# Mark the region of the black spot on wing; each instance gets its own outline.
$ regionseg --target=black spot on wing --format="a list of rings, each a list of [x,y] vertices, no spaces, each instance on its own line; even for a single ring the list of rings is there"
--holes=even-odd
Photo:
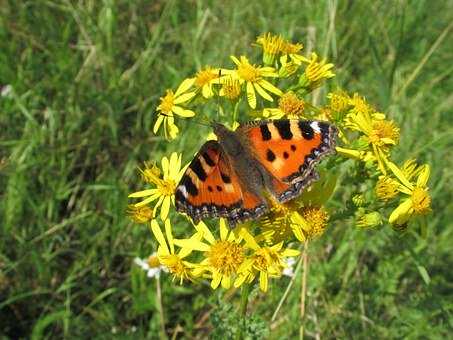
[[[296,147],[293,143],[291,146],[292,147],[290,147],[293,152],[296,151],[297,148]]]
[[[207,164],[212,167],[216,164],[215,163],[211,158],[207,152],[204,152],[202,155],[202,156]]]
[[[276,158],[275,154],[269,149],[268,149],[266,153],[266,159],[271,162],[273,162]]]
[[[181,182],[185,187],[188,193],[192,196],[197,196],[198,194],[198,190],[197,188],[190,177],[186,175],[184,175]]]
[[[208,190],[209,192],[213,192],[213,188],[210,186],[208,186]]]
[[[217,185],[216,187],[217,191],[221,192],[222,191],[222,187]]]
[[[231,183],[231,179],[228,175],[221,173],[221,177],[223,182],[227,184],[230,183]]]
[[[314,131],[310,125],[310,122],[304,121],[299,121],[298,124],[300,130],[302,135],[306,140],[310,140],[313,139],[314,135]]]
[[[274,125],[277,129],[281,138],[285,140],[291,140],[293,137],[290,126],[290,121],[288,120],[279,120],[274,122]]]
[[[286,159],[290,158],[289,157],[288,151],[287,153],[286,150],[283,154],[283,157]]]
[[[263,141],[266,141],[271,139],[271,133],[267,125],[268,124],[262,124],[261,126],[260,124],[260,129]]]
[[[195,158],[190,165],[190,167],[200,180],[204,182],[206,180],[207,176],[206,172],[205,172],[199,159],[197,158]]]
[[[176,190],[175,197],[176,201],[182,202],[186,201],[186,199],[183,194],[180,190]]]

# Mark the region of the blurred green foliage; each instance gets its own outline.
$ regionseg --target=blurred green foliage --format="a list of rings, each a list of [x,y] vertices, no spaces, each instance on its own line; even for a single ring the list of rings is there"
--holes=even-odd
[[[151,133],[155,107],[166,88],[173,87],[206,64],[230,65],[229,54],[258,53],[250,44],[262,32],[270,31],[304,43],[307,49],[314,49],[335,63],[337,76],[332,83],[351,92],[358,91],[400,125],[402,135],[398,156],[401,160],[413,157],[432,165],[431,183],[433,204],[426,237],[420,237],[416,229],[401,235],[385,224],[380,230],[358,231],[352,223],[333,224],[325,235],[311,244],[305,333],[306,337],[341,338],[440,338],[453,332],[453,242],[453,204],[451,198],[453,169],[452,24],[453,3],[449,1],[262,1],[258,2],[85,0],[27,1],[1,0],[0,5],[0,83],[3,95],[0,99],[0,333],[4,338],[79,337],[158,337],[162,328],[156,301],[156,284],[131,262],[135,256],[147,256],[153,249],[148,228],[135,225],[124,215],[128,193],[138,188],[137,165],[176,150],[189,159],[199,145],[193,125],[186,125],[186,136],[171,145]],[[213,293],[208,285],[177,286],[166,276],[161,278],[166,333],[171,337],[202,338],[210,334],[217,339],[228,334],[219,332],[219,319],[229,326],[230,310],[237,311],[238,293]],[[301,280],[299,276],[275,322],[268,322],[289,281],[274,281],[267,295],[255,292],[248,308],[258,321],[249,324],[250,333],[257,337],[290,338],[299,336],[299,305]],[[338,192],[332,204],[339,215],[346,208],[347,186]]]

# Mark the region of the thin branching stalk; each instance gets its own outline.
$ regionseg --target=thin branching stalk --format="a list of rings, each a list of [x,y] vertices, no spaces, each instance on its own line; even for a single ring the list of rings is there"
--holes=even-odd
[[[301,289],[300,310],[300,316],[301,322],[300,335],[303,339],[304,329],[305,314],[306,306],[305,308],[306,300],[307,281],[308,271],[308,241],[305,241],[304,247],[302,255],[303,268],[302,281]]]
[[[156,290],[157,304],[160,320],[161,334],[161,338],[163,339],[167,339],[167,336],[165,328],[165,322],[163,309],[162,298],[161,286],[159,277],[157,277],[156,280]]]
[[[241,294],[240,310],[241,322],[241,326],[237,334],[236,340],[239,340],[243,338],[243,334],[246,324],[246,315],[247,311],[248,299],[250,291],[250,284],[246,283],[242,285]]]

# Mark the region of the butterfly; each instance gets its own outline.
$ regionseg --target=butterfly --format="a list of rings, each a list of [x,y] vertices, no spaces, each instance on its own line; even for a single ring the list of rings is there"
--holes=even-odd
[[[319,177],[313,167],[326,155],[334,152],[337,130],[334,125],[320,121],[296,120],[281,119],[277,120],[253,121],[241,124],[234,132],[218,122],[211,124],[218,141],[210,140],[203,145],[186,170],[175,190],[175,202],[177,211],[188,214],[196,224],[204,218],[225,217],[231,227],[248,220],[259,218],[269,210],[269,195],[278,202],[284,203],[300,195],[303,190]]]

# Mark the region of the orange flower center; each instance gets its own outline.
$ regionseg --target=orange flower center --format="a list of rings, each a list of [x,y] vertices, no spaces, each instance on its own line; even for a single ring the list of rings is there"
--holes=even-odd
[[[427,213],[432,209],[430,208],[431,204],[431,198],[428,192],[425,188],[417,187],[416,186],[412,193],[411,198],[413,207],[416,214],[425,214]]]
[[[244,251],[243,247],[233,242],[223,240],[219,240],[213,245],[208,253],[209,264],[223,274],[229,275],[237,271],[238,268],[242,263],[244,259]]]
[[[279,107],[285,114],[290,115],[301,115],[304,110],[304,101],[300,99],[292,92],[288,92],[281,96],[279,100]]]
[[[195,85],[200,88],[208,84],[213,80],[218,78],[218,74],[215,74],[215,70],[209,67],[204,70],[199,71],[196,75],[195,81]]]
[[[161,97],[161,104],[159,105],[159,109],[166,114],[171,115],[172,115],[172,109],[174,105],[174,101],[175,97],[173,92],[171,90],[167,90],[166,95],[163,97]]]
[[[240,78],[244,79],[246,81],[255,82],[259,80],[260,78],[260,74],[259,69],[258,69],[253,65],[252,65],[247,62],[243,61],[238,67],[238,71],[237,71]]]

